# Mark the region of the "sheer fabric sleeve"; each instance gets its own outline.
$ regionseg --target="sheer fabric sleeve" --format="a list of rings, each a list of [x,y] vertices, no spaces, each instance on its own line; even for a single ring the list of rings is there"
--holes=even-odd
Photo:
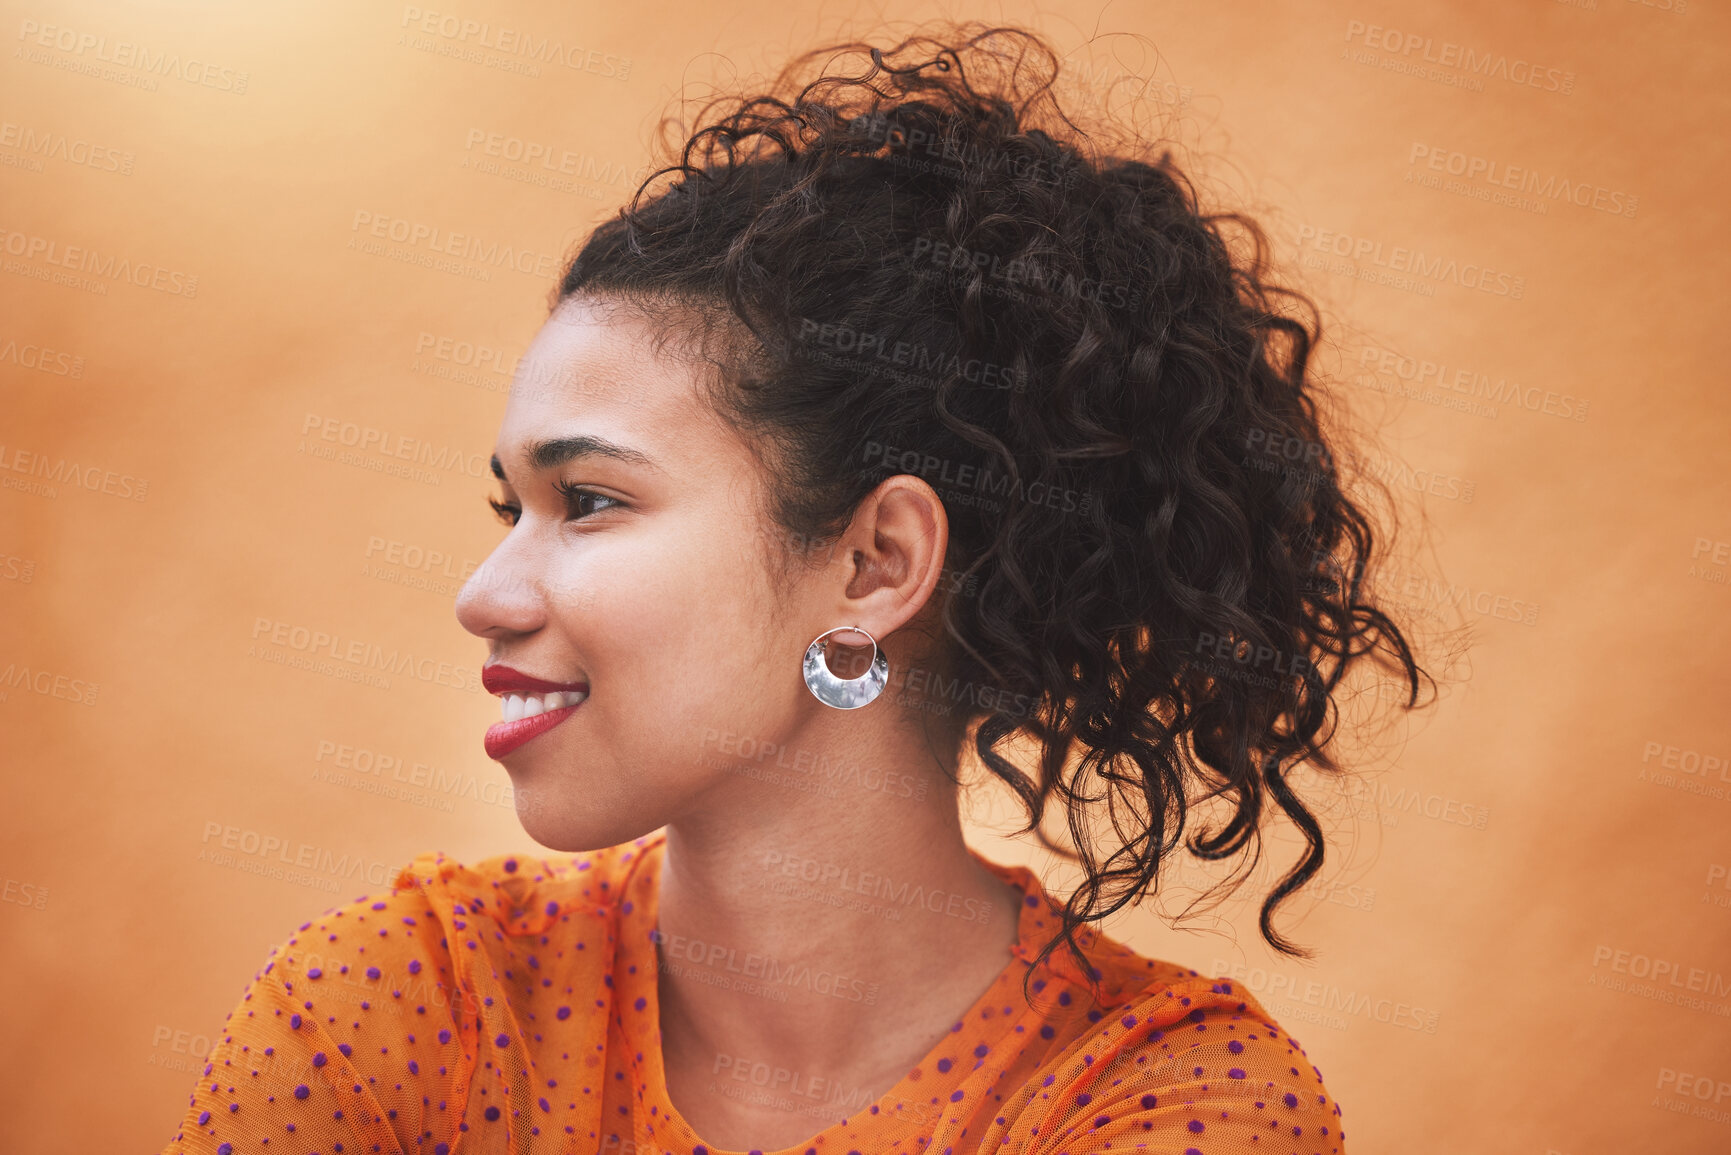
[[[1133,1152],[1158,1155],[1346,1155],[1340,1110],[1301,1046],[1230,982],[1201,977],[1116,1008],[1117,1023],[1077,1054],[1036,1093],[1048,1109],[1039,1113],[1038,1132],[1020,1146],[1029,1155],[1099,1155]]]
[[[243,1152],[330,1152],[339,1155],[400,1155],[413,1151],[443,1155],[456,1144],[468,1074],[464,1054],[475,1050],[458,1021],[474,1023],[453,980],[442,926],[423,894],[413,890],[357,900],[306,924],[273,952],[230,1014],[195,1086],[177,1134],[162,1148],[163,1155],[239,1155]]]

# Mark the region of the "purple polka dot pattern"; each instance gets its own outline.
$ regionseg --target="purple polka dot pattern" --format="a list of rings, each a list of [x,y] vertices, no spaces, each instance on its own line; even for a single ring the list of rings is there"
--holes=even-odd
[[[626,1155],[1075,1155],[1080,1152],[1183,1152],[1187,1155],[1345,1155],[1341,1113],[1303,1049],[1238,985],[1136,953],[1087,927],[1077,933],[1087,967],[1060,949],[1035,968],[1032,1008],[1022,998],[1022,979],[1057,923],[1054,905],[1030,869],[978,861],[1023,892],[1016,938],[999,976],[898,1082],[826,1094],[798,1071],[780,1080],[778,1097],[805,1096],[797,1111],[812,1133],[788,1147],[739,1150],[706,1145],[669,1099],[660,1045],[659,984],[674,972],[656,927],[663,834],[573,857],[498,856],[468,866],[437,853],[422,854],[399,872],[388,895],[367,894],[307,922],[272,953],[224,1024],[164,1155],[452,1153],[487,1155],[516,1151],[611,1151]],[[760,982],[780,1004],[800,999],[799,979]],[[683,953],[679,973],[718,984],[693,957]],[[731,1069],[740,1091],[754,1091],[748,1061]]]

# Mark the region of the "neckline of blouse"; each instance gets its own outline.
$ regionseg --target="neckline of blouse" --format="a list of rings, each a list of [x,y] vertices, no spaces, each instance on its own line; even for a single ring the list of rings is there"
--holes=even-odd
[[[895,1122],[894,1104],[921,1104],[935,1092],[950,1091],[976,1069],[958,1062],[941,1087],[928,1080],[951,1036],[942,1037],[899,1081],[873,1102],[795,1144],[773,1150],[733,1151],[706,1143],[684,1119],[669,1099],[660,1040],[659,969],[661,962],[656,940],[661,856],[665,846],[665,832],[639,848],[620,892],[620,959],[614,979],[632,1053],[633,1070],[645,1090],[643,1105],[661,1125],[673,1128],[681,1144],[702,1155],[800,1155],[834,1145],[846,1125],[863,1114]],[[1016,938],[1006,953],[1005,964],[991,983],[959,1017],[957,1023],[977,1022],[983,1011],[1005,1000],[1011,1013],[996,1014],[986,1042],[994,1045],[1013,1030],[1016,1023],[1043,1021],[1037,1008],[1045,1001],[1036,996],[1034,1009],[1022,1002],[1021,984],[1024,967],[1031,964],[1041,945],[1040,933],[1056,915],[1054,904],[1028,866],[996,864],[969,847],[969,853],[981,864],[1022,892]],[[1056,977],[1076,983],[1072,962],[1061,945],[1041,965],[1046,980]],[[1085,949],[1095,937],[1084,928],[1076,933]]]

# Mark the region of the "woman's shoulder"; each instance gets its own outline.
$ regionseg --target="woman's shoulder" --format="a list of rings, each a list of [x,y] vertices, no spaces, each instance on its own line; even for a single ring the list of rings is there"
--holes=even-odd
[[[423,1101],[459,1101],[483,1043],[482,1030],[506,1032],[513,1016],[489,1017],[487,1008],[517,990],[494,975],[496,957],[508,957],[526,935],[539,937],[561,920],[605,937],[617,926],[619,896],[644,852],[657,844],[653,838],[585,854],[544,857],[502,854],[467,863],[437,850],[418,855],[396,873],[390,890],[362,895],[305,921],[272,951],[226,1019],[219,1041],[211,1050],[169,1152],[250,1150],[259,1126],[289,1122],[313,1150],[395,1150],[419,1143],[410,1121],[421,1118]],[[488,1033],[488,1044],[502,1054],[525,1040]]]
[[[330,908],[303,923],[274,951],[259,974],[282,968],[304,981],[317,981],[333,970],[345,974],[348,964],[336,961],[338,953],[368,959],[358,967],[376,980],[391,962],[405,975],[418,976],[428,967],[443,973],[442,962],[491,922],[493,932],[511,936],[541,934],[558,920],[604,924],[616,920],[620,896],[639,857],[660,844],[656,836],[591,852],[549,857],[506,852],[467,862],[442,851],[423,851],[397,870],[389,891],[371,892]]]
[[[1309,1137],[1322,1153],[1345,1151],[1340,1110],[1302,1044],[1282,1027],[1249,991],[1233,980],[1141,954],[1096,932],[1082,946],[1094,967],[1098,996],[1088,1000],[1083,1022],[1037,1086],[1025,1089],[1043,1135],[1086,1136],[1088,1146],[1133,1146],[1151,1130],[1182,1127],[1188,1133],[1249,1142],[1270,1132],[1292,1138]]]

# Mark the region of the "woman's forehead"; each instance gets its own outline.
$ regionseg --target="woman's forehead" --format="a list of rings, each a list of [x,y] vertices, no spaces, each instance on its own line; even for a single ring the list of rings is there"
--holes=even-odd
[[[561,306],[542,326],[519,361],[512,384],[511,404],[570,410],[622,406],[643,414],[662,406],[678,407],[694,392],[693,369],[676,358],[656,353],[652,325],[629,311]]]
[[[640,448],[658,458],[699,458],[737,455],[736,433],[720,420],[701,385],[702,367],[656,341],[656,320],[635,310],[566,304],[553,313],[519,360],[497,445],[498,456],[514,474],[531,447],[554,437],[589,436]]]

